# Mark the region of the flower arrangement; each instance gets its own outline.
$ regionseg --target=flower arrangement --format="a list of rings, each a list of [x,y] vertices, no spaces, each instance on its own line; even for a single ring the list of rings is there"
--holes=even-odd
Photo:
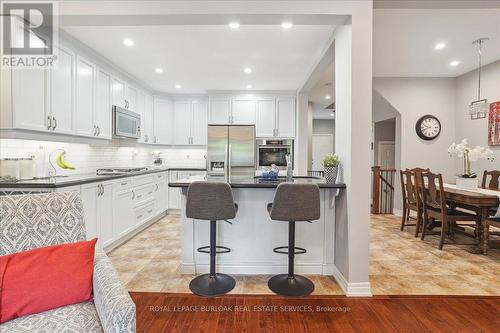
[[[326,154],[324,158],[321,163],[323,167],[337,167],[340,163],[340,159],[337,155],[333,154]]]
[[[494,161],[495,157],[492,150],[483,147],[477,146],[473,148],[470,147],[466,138],[464,138],[459,144],[453,143],[448,149],[448,154],[451,156],[456,156],[459,158],[463,158],[464,166],[464,172],[460,177],[467,178],[475,178],[477,175],[471,172],[471,162],[474,162],[480,159],[486,159],[484,160]]]

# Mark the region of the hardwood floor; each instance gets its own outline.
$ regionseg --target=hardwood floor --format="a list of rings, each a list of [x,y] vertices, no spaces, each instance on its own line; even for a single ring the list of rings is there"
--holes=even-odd
[[[371,298],[349,298],[341,296],[311,296],[304,298],[286,298],[275,296],[226,295],[218,298],[204,298],[187,294],[179,294],[132,292],[131,296],[137,306],[137,332],[211,332],[224,333],[243,332],[256,333],[355,332],[485,332],[497,332],[500,325],[500,297],[406,296],[378,296]]]

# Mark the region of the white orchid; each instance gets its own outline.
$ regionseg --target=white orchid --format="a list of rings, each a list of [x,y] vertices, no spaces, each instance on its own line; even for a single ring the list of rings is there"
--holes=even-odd
[[[464,175],[470,176],[473,175],[470,170],[470,162],[475,162],[481,159],[492,161],[496,158],[495,157],[493,151],[488,148],[477,146],[471,149],[466,138],[465,138],[458,144],[452,143],[448,149],[448,154],[451,156],[455,155],[459,158],[464,158]]]

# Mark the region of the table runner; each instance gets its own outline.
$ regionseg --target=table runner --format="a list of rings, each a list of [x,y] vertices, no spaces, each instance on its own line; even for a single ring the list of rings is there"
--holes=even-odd
[[[474,192],[483,194],[488,195],[492,195],[497,196],[500,200],[500,191],[491,190],[487,189],[479,188],[473,190],[471,189],[464,190],[466,189],[457,188],[456,185],[450,184],[444,184],[444,186],[449,188],[454,189],[471,192]],[[493,217],[500,217],[500,204],[499,206],[496,213]]]

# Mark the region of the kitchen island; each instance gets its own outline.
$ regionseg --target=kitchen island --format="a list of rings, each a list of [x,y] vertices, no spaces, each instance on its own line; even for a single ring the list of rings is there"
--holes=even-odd
[[[229,247],[231,252],[223,254],[217,256],[217,270],[222,273],[233,274],[275,274],[287,272],[287,256],[279,254],[273,252],[273,248],[287,245],[288,239],[288,223],[284,222],[271,220],[266,208],[268,203],[272,202],[276,188],[284,179],[272,181],[249,177],[244,178],[232,178],[229,183],[233,190],[234,201],[239,205],[236,218],[229,224],[223,221],[218,221],[217,236],[218,245]],[[344,184],[334,184],[326,183],[324,179],[311,177],[295,177],[292,182],[299,183],[313,183],[319,186],[321,194],[321,218],[313,223],[301,222],[296,224],[296,246],[305,248],[307,253],[295,256],[296,273],[306,274],[335,275],[336,270],[334,260],[335,238],[335,203],[337,195],[345,188]],[[181,269],[182,273],[205,273],[209,271],[209,255],[197,252],[197,248],[209,245],[209,222],[191,219],[185,216],[187,190],[191,182],[206,179],[202,177],[191,177],[168,183],[170,187],[177,187],[181,189],[182,239],[182,254]]]

